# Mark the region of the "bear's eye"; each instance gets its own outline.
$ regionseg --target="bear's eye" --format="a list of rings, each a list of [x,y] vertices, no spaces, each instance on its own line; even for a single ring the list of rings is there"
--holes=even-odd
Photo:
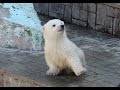
[[[52,26],[55,27],[55,24]]]

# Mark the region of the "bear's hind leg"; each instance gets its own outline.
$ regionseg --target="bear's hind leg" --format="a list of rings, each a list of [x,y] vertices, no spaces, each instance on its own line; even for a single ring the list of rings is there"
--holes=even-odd
[[[70,61],[69,59],[71,67],[76,76],[80,76],[82,74],[87,71],[87,69],[83,67],[79,59],[71,59]]]

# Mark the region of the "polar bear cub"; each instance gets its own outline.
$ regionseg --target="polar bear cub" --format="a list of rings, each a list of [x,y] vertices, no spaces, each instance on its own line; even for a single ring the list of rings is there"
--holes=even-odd
[[[65,69],[67,70],[69,69],[74,72],[76,76],[78,76],[87,71],[86,67],[86,63],[84,54],[82,50],[76,46],[73,42],[69,40],[66,34],[66,30],[65,27],[64,22],[58,19],[54,19],[49,21],[43,26],[43,34],[45,42],[45,59],[47,64],[49,68],[49,69],[46,73],[46,75],[57,75],[59,74],[61,70]]]

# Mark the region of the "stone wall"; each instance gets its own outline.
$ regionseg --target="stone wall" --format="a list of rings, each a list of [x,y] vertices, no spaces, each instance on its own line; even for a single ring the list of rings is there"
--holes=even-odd
[[[42,14],[56,18],[62,19],[66,21],[67,22],[72,23],[83,26],[91,28],[95,30],[97,30],[102,32],[106,32],[112,34],[112,35],[116,35],[120,37],[120,8],[119,3],[115,4],[117,3],[34,3],[35,10],[39,13]]]

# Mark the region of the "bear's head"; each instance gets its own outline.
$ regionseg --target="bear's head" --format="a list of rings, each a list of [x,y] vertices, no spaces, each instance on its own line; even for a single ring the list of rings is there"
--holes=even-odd
[[[57,37],[61,36],[65,34],[65,27],[64,22],[58,19],[54,19],[49,21],[43,26],[43,33],[48,36],[53,37]]]

